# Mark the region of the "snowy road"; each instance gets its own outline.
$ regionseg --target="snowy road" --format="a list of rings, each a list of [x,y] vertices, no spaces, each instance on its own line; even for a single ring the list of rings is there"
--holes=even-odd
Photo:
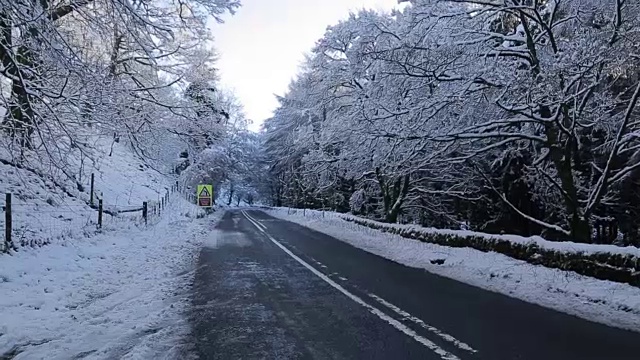
[[[369,359],[564,359],[637,359],[640,349],[637,333],[611,328],[438,276],[419,269],[409,268],[353,247],[330,237],[289,222],[273,218],[259,211],[229,211],[217,227],[222,231],[217,240],[202,250],[196,275],[191,316],[195,354],[201,359],[262,358],[293,359],[303,358],[324,359],[358,358]]]

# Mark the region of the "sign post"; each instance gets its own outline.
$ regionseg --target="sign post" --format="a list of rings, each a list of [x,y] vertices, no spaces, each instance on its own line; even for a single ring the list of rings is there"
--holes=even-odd
[[[212,185],[198,185],[197,190],[197,203],[199,207],[209,208],[213,207],[213,189]]]

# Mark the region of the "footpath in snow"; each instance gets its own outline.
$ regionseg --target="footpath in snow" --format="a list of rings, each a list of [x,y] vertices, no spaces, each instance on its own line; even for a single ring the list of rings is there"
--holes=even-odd
[[[397,235],[386,233],[343,220],[340,214],[328,212],[291,210],[281,207],[265,211],[275,217],[294,222],[341,240],[371,253],[411,267],[422,268],[433,273],[560,311],[609,325],[636,331],[640,331],[640,288],[620,283],[595,279],[572,272],[538,266],[494,252],[484,252],[469,248],[454,248],[407,239]],[[553,243],[548,245],[574,249],[574,245]],[[629,248],[617,250],[624,253],[638,250]],[[444,260],[444,264],[440,265],[431,262],[437,260]]]
[[[119,229],[85,238],[76,238],[38,248],[22,248],[12,256],[0,254],[0,358],[21,359],[129,359],[136,358],[171,359],[178,358],[185,345],[180,342],[189,329],[183,311],[188,304],[188,287],[192,280],[196,255],[201,243],[215,236],[214,225],[223,211],[198,219],[200,210],[174,193],[169,209],[155,223],[146,227],[124,221],[118,224]]]

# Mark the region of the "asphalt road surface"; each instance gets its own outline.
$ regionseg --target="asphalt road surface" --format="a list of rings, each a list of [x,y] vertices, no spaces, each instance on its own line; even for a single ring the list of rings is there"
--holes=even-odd
[[[194,351],[197,358],[204,359],[470,359],[533,359],[537,360],[572,359],[640,359],[640,334],[604,326],[435,275],[419,269],[409,268],[353,247],[333,238],[289,222],[273,218],[258,210],[229,211],[217,227],[222,231],[216,243],[202,249],[194,286],[192,317]]]

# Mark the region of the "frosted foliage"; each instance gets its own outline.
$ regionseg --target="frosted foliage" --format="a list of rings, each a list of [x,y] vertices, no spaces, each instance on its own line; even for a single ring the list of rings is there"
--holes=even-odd
[[[95,144],[105,138],[128,144],[133,151],[161,171],[168,171],[172,166],[166,161],[177,156],[176,151],[192,134],[189,129],[208,123],[209,118],[202,119],[202,108],[213,105],[185,96],[184,89],[195,83],[215,83],[216,77],[213,68],[215,53],[209,47],[210,35],[206,25],[210,16],[220,19],[226,13],[234,12],[240,3],[234,0],[146,1],[143,7],[127,1],[98,0],[94,1],[76,0],[51,2],[0,0],[0,81],[2,85],[0,103],[2,142],[5,157],[34,166],[56,169],[71,179],[82,171],[79,159],[96,159]]]
[[[365,193],[363,189],[360,189],[353,193],[349,201],[350,208],[353,213],[357,213],[361,212],[363,207],[366,200]]]
[[[371,189],[372,197],[363,211],[372,218],[382,213],[387,221],[406,221],[457,228],[463,223],[476,230],[544,235],[559,239],[640,242],[640,232],[632,218],[640,214],[638,146],[638,99],[640,95],[638,57],[640,53],[640,2],[583,0],[516,2],[440,1],[415,1],[390,15],[363,10],[328,28],[311,53],[299,77],[291,85],[272,118],[265,123],[265,155],[271,168],[265,197],[280,205],[297,205],[300,198],[311,198],[318,208],[340,193],[348,200],[361,188]],[[333,201],[336,210],[352,211],[350,202]]]

